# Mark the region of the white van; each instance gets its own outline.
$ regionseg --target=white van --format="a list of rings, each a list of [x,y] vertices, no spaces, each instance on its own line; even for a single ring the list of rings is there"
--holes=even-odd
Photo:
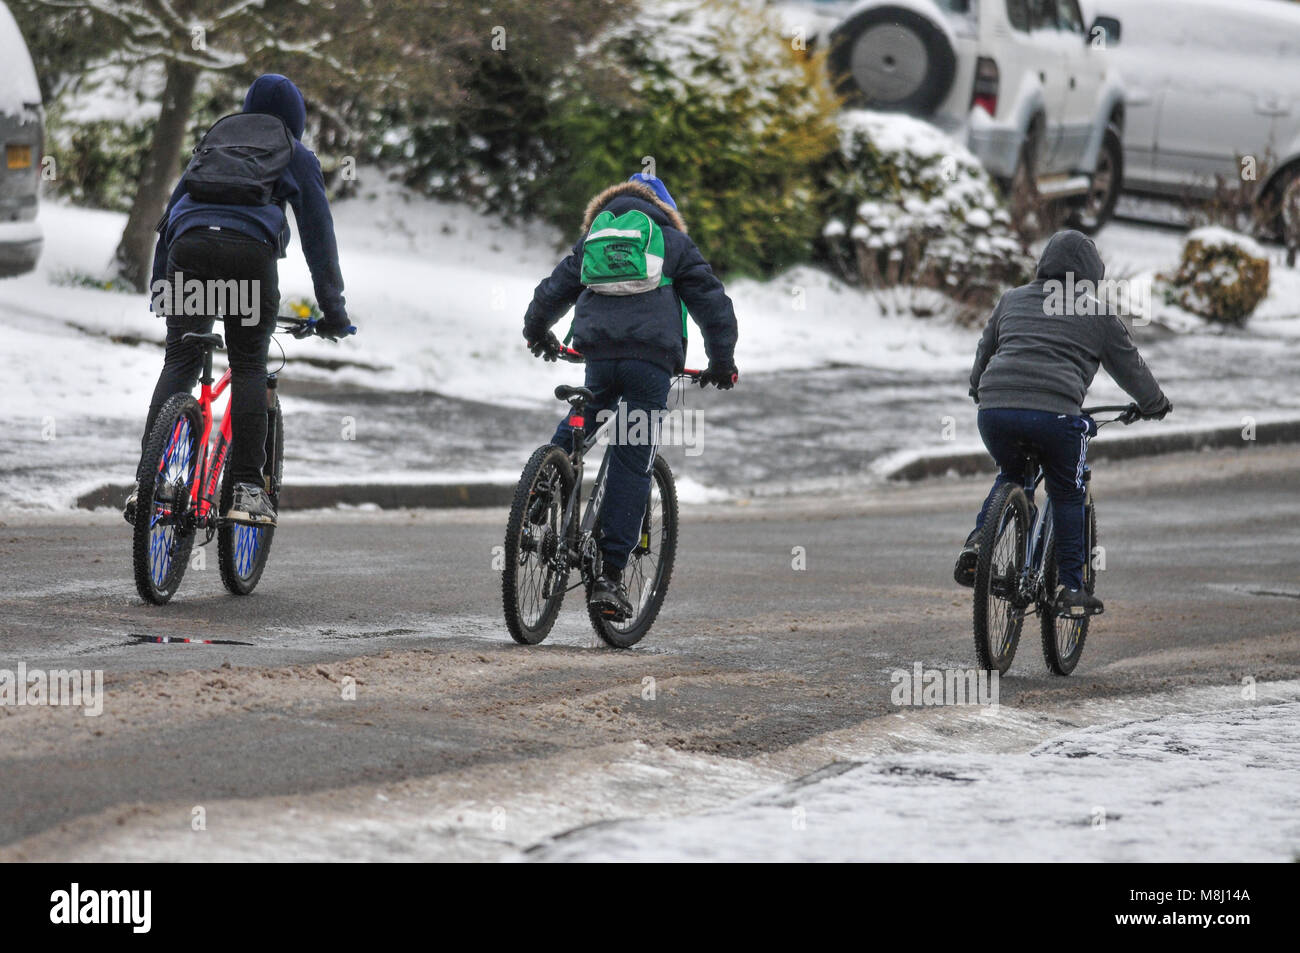
[[[4,64],[4,77],[0,79],[0,235],[0,278],[30,272],[38,261],[43,245],[42,230],[36,221],[44,132],[44,119],[39,84],[26,44],[8,7],[0,1],[0,63]]]
[[[1125,80],[1127,115],[1123,138],[1126,191],[1172,197],[1207,197],[1215,191],[1216,178],[1241,181],[1243,157],[1253,157],[1261,179],[1261,198],[1275,204],[1289,185],[1300,182],[1300,4],[1278,0],[1092,0],[1097,11],[1123,20],[1123,42],[1111,51]]]

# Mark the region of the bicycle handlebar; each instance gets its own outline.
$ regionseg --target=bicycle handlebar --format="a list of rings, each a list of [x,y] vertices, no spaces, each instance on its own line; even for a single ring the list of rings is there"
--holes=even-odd
[[[1130,403],[1126,405],[1101,405],[1081,408],[1081,412],[1083,416],[1090,418],[1097,414],[1108,413],[1116,413],[1120,415],[1108,421],[1095,422],[1098,427],[1110,423],[1119,422],[1127,426],[1140,420],[1158,419],[1151,415],[1143,414],[1137,403]]]
[[[311,336],[316,336],[337,341],[340,336],[351,336],[357,333],[357,326],[351,325],[339,336],[326,334],[320,331],[318,318],[302,318],[291,316],[277,316],[276,321],[277,325],[297,339],[304,339]]]

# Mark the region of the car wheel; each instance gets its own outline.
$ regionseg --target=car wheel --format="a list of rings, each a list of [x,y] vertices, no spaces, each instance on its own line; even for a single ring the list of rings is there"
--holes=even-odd
[[[1042,125],[1040,119],[1034,119],[1029,128],[1012,179],[1004,185],[1013,227],[1026,242],[1032,241],[1053,230],[1053,220],[1055,213],[1049,202],[1042,197],[1037,186],[1038,169],[1042,138]]]
[[[886,6],[868,10],[839,26],[832,35],[830,62],[832,73],[837,79],[837,91],[851,105],[926,115],[932,113],[950,92],[956,72],[956,56],[944,32],[925,15],[900,7]]]
[[[1291,249],[1300,247],[1300,163],[1281,171],[1259,201],[1257,215],[1261,237],[1278,240]]]
[[[1122,187],[1123,177],[1123,158],[1121,134],[1115,126],[1108,126],[1105,132],[1091,184],[1086,196],[1074,209],[1070,217],[1070,225],[1086,233],[1092,234],[1099,230],[1112,216]]]

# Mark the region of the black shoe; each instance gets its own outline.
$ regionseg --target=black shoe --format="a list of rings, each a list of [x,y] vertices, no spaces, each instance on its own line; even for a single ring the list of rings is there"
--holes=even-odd
[[[1064,618],[1082,618],[1102,614],[1104,607],[1102,602],[1093,595],[1084,590],[1073,590],[1060,586],[1057,592],[1054,604],[1054,609],[1056,616]]]
[[[252,484],[240,482],[235,484],[233,491],[233,502],[223,517],[226,521],[248,525],[274,527],[276,523],[276,510],[262,487]]]
[[[129,524],[134,525],[135,521],[139,490],[139,482],[137,481],[125,501],[123,507],[123,514],[125,521]]]
[[[969,535],[963,548],[959,553],[954,569],[954,579],[959,585],[974,588],[979,551],[978,540],[980,531],[976,530]]]
[[[632,617],[632,607],[624,585],[614,572],[607,569],[593,585],[589,598],[589,605],[606,618],[620,623]]]

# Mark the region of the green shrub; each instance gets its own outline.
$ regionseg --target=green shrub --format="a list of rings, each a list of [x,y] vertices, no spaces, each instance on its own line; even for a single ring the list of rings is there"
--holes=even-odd
[[[543,215],[571,234],[590,196],[642,169],[663,177],[705,256],[720,270],[759,276],[809,259],[820,225],[819,168],[835,147],[835,101],[826,85],[822,60],[795,51],[778,24],[757,0],[675,0],[646,4],[583,48],[554,90],[547,138],[557,152],[555,167],[536,187],[536,204]]]
[[[823,238],[825,251],[848,279],[872,288],[907,286],[935,289],[962,305],[961,317],[973,321],[992,305],[1006,288],[1033,280],[1034,261],[1022,248],[992,180],[972,154],[927,123],[899,115],[850,110],[840,117],[840,151],[826,173],[829,192]]]
[[[1193,231],[1184,246],[1179,266],[1175,272],[1158,276],[1168,284],[1165,294],[1167,302],[1216,322],[1242,326],[1268,294],[1270,283],[1270,263],[1264,251],[1250,239],[1222,228],[1209,227]]]

